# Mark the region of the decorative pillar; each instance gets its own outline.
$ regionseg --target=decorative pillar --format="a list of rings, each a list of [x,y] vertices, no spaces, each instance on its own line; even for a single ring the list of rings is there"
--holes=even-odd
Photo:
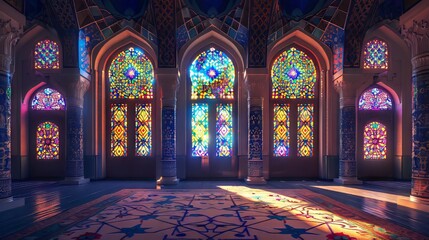
[[[266,93],[265,89],[267,77],[268,75],[265,69],[247,69],[245,82],[248,90],[248,164],[248,176],[245,180],[247,184],[266,184],[266,180],[264,178],[263,143],[263,97]]]
[[[413,73],[412,77],[413,91],[412,120],[413,126],[413,140],[412,163],[412,175],[411,196],[411,200],[418,202],[424,202],[429,204],[429,52],[418,55],[412,58]]]
[[[263,125],[263,98],[248,98],[248,109],[249,113],[248,122],[248,176],[245,183],[252,184],[267,184],[263,176],[263,160],[262,156],[263,144],[263,131],[262,133]]]
[[[84,94],[88,89],[90,84],[88,80],[80,76],[79,69],[64,69],[64,71],[71,71],[73,72],[67,75],[75,78],[69,80],[67,99],[67,136],[66,168],[66,177],[63,183],[66,184],[81,184],[88,183],[89,179],[84,178],[83,144],[83,108]]]
[[[413,98],[412,111],[412,120],[413,130],[412,135],[413,139],[412,150],[412,174],[411,193],[410,200],[419,203],[429,204],[429,0],[422,0],[401,17],[400,21],[402,25],[402,34],[411,51],[412,75]]]
[[[0,212],[6,210],[25,205],[24,204],[24,198],[14,199],[12,195],[11,170],[11,122],[10,124],[11,116],[11,79],[13,74],[13,70],[14,47],[18,39],[19,32],[16,28],[12,26],[11,20],[6,20],[0,19]]]
[[[343,75],[340,78],[336,80],[336,86],[340,94],[340,137],[339,135],[340,141],[339,178],[333,180],[336,182],[345,185],[352,184],[362,184],[362,181],[357,179],[356,150],[356,114],[355,97],[353,93],[354,89],[353,86],[347,86],[344,82]]]
[[[162,98],[162,132],[161,136],[162,146],[161,175],[157,182],[158,185],[171,185],[176,184],[180,181],[177,177],[176,154],[176,100],[177,78],[177,69],[160,69],[157,78],[161,84],[163,97]]]

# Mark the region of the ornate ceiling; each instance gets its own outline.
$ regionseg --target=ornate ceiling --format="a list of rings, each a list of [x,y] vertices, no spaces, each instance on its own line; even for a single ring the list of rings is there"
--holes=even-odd
[[[349,67],[359,67],[361,46],[366,31],[375,24],[386,19],[395,20],[404,12],[404,6],[410,6],[412,1],[392,0],[388,1],[380,0],[262,0],[221,0],[217,1],[209,0],[73,0],[33,0],[25,3],[25,14],[28,20],[27,29],[35,24],[42,24],[55,28],[61,35],[64,30],[76,29],[86,39],[81,51],[89,55],[93,47],[125,28],[131,29],[152,43],[158,49],[158,66],[163,67],[176,67],[177,63],[176,58],[177,52],[189,41],[195,38],[209,27],[216,28],[226,34],[230,39],[243,47],[248,54],[248,67],[266,67],[266,53],[267,45],[278,40],[293,29],[299,28],[324,43],[333,50],[334,58],[334,65],[337,72],[342,66]]]

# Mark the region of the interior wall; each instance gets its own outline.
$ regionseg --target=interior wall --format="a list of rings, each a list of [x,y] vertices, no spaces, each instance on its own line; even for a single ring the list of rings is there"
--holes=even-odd
[[[269,178],[270,145],[269,102],[270,67],[256,70],[247,68],[246,51],[222,32],[214,28],[210,28],[183,46],[178,53],[179,84],[177,94],[177,166],[179,178],[186,178],[186,163],[188,143],[186,139],[187,125],[186,109],[187,103],[187,68],[201,50],[214,45],[224,50],[236,65],[238,100],[238,149],[237,156],[239,164],[238,177],[244,179],[247,175],[248,137],[248,111],[247,107],[248,87],[245,83],[246,74],[258,73],[263,91],[263,130],[264,177]],[[411,102],[412,98],[410,54],[404,42],[393,27],[395,24],[385,22],[372,28],[367,32],[364,42],[377,37],[387,42],[389,47],[389,71],[358,69],[344,69],[342,77],[354,85],[355,92],[353,94],[357,100],[361,92],[373,83],[373,75],[379,75],[379,84],[391,92],[395,100],[394,135],[394,177],[398,179],[409,179],[411,175]],[[46,38],[58,42],[61,56],[61,43],[55,31],[36,25],[25,33],[18,43],[16,55],[16,70],[12,80],[12,174],[14,179],[29,178],[28,143],[28,96],[45,83],[64,93],[64,82],[67,78],[67,72],[60,66],[60,70],[34,70],[33,53],[35,43]],[[91,85],[85,97],[85,138],[84,142],[86,158],[94,158],[96,163],[93,178],[105,178],[106,136],[105,90],[106,74],[106,67],[113,52],[128,44],[134,44],[144,49],[153,61],[155,72],[157,72],[157,49],[150,42],[130,30],[124,30],[96,46],[91,54],[92,76]],[[283,50],[294,44],[298,45],[312,53],[317,60],[320,76],[319,129],[319,178],[325,178],[327,173],[326,158],[338,156],[338,134],[339,130],[338,123],[339,98],[333,85],[332,54],[327,46],[300,30],[295,30],[267,47],[269,64]],[[157,178],[160,174],[161,140],[160,126],[154,136],[154,143],[158,146],[156,150]],[[157,85],[157,104],[154,122],[161,124],[161,87]]]
[[[55,31],[51,29],[47,29],[39,25],[36,25],[26,31],[17,44],[16,48],[15,67],[15,72],[12,79],[11,114],[11,137],[12,159],[12,179],[24,179],[29,178],[31,169],[29,163],[29,151],[33,151],[29,147],[29,143],[30,139],[29,134],[29,109],[31,106],[31,95],[42,86],[47,84],[64,94],[64,88],[63,79],[68,75],[62,72],[62,45]],[[58,44],[60,51],[60,69],[34,69],[34,51],[35,45],[38,41],[49,39],[54,41]],[[66,130],[59,134],[66,134]],[[65,144],[62,144],[64,151],[65,149]]]
[[[398,33],[398,27],[397,22],[383,22],[368,30],[365,36],[363,43],[364,44],[373,39],[379,39],[384,41],[388,44],[389,60],[388,70],[376,69],[364,69],[362,61],[360,69],[348,69],[347,74],[347,78],[355,85],[356,108],[359,97],[364,90],[374,83],[374,76],[378,76],[378,84],[386,89],[392,95],[395,107],[393,129],[393,157],[388,160],[393,162],[393,173],[388,171],[384,168],[380,168],[378,174],[369,175],[361,172],[357,177],[392,177],[398,179],[411,179],[411,168],[412,118],[410,117],[412,112],[412,104],[411,59],[407,46]],[[357,157],[358,165],[358,173],[359,171],[359,162],[363,160],[360,153]],[[358,143],[362,141],[360,133],[356,133]],[[356,148],[358,153],[364,150]],[[362,51],[361,61],[364,59]],[[356,123],[361,124],[359,118]]]

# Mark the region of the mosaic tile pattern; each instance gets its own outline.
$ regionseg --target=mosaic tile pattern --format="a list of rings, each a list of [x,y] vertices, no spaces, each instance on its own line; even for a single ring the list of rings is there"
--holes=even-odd
[[[195,193],[179,191],[160,191],[136,189],[132,190],[126,189],[100,198],[57,217],[52,218],[34,228],[26,229],[9,238],[17,238],[93,239],[174,239],[178,240],[193,239],[232,239],[236,240],[245,239],[356,239],[425,239],[421,235],[395,225],[387,221],[359,211],[324,196],[305,189],[292,189],[286,190],[272,189],[262,190],[236,186],[220,186],[221,190],[211,190],[197,189]]]
[[[340,113],[340,171],[339,175],[343,177],[355,177],[356,175],[355,143],[356,141],[355,136],[356,132],[356,128],[355,124],[356,120],[355,116],[356,114],[355,106],[349,106],[341,108]]]
[[[11,132],[10,123],[11,109],[10,86],[10,76],[7,74],[0,73],[0,140],[1,138],[0,145],[0,199],[10,197],[12,193],[11,192]]]
[[[413,142],[412,165],[412,186],[411,193],[413,196],[429,198],[429,161],[428,157],[429,151],[429,143],[428,139],[429,129],[429,122],[427,118],[428,112],[427,108],[422,106],[429,106],[429,96],[427,93],[429,90],[429,74],[426,72],[413,76],[414,99],[413,100]]]
[[[257,160],[261,160],[262,158],[263,144],[262,145],[263,139],[262,140],[263,129],[262,124],[263,120],[262,107],[260,106],[252,106],[249,110],[249,159]]]

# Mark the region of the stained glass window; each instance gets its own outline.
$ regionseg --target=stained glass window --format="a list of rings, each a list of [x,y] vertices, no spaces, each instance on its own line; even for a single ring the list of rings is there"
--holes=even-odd
[[[45,40],[38,42],[35,46],[34,54],[34,58],[35,62],[34,63],[35,69],[59,69],[59,48],[56,42],[55,42],[51,40]]]
[[[274,104],[274,122],[273,127],[274,131],[273,138],[274,143],[273,146],[273,156],[289,156],[290,136],[289,129],[290,131],[289,110],[289,104]]]
[[[386,159],[387,149],[387,133],[386,126],[378,122],[371,122],[365,125],[364,132],[364,159]]]
[[[230,58],[224,53],[211,47],[210,49],[198,55],[192,63],[190,67],[191,89],[191,99],[213,99],[217,98],[224,99],[234,99],[234,85],[235,73],[234,66]]]
[[[233,136],[232,119],[232,104],[217,104],[216,109],[217,114],[216,121],[216,156],[227,157],[232,155]]]
[[[44,88],[46,89],[39,90],[34,96],[31,103],[31,106],[33,110],[64,110],[65,108],[65,101],[63,96],[57,91],[53,89],[49,88]]]
[[[208,156],[209,133],[208,124],[208,104],[202,103],[193,103],[192,106],[192,156]]]
[[[154,75],[153,66],[151,62],[144,53],[143,51],[131,47],[124,51],[120,52],[112,62],[109,69],[110,95],[110,99],[153,99],[153,91]]]
[[[51,122],[47,121],[42,123],[37,126],[36,141],[36,147],[37,159],[59,159],[60,142],[59,135],[59,127],[55,124]]]
[[[376,39],[366,42],[366,46],[364,48],[364,68],[367,69],[387,69],[388,67],[388,49],[387,44],[383,41]]]
[[[127,104],[111,104],[111,119],[110,123],[111,129],[111,157],[122,157],[127,156]]]
[[[362,93],[359,100],[359,110],[388,110],[392,109],[392,99],[389,93],[379,88],[375,87],[370,89],[369,89]]]
[[[313,115],[314,111],[313,104],[298,104],[298,111],[297,132],[297,136],[298,156],[307,157],[313,156],[313,140],[314,126]]]
[[[288,50],[280,54],[280,56],[275,59],[271,72],[272,82],[272,99],[287,99],[308,98],[310,99],[315,98],[315,86],[317,77],[315,65],[314,65],[312,60],[303,52],[293,47]]]
[[[136,156],[151,156],[151,136],[152,132],[151,123],[151,104],[136,104],[136,119],[135,123],[136,133],[135,139],[136,143]]]

